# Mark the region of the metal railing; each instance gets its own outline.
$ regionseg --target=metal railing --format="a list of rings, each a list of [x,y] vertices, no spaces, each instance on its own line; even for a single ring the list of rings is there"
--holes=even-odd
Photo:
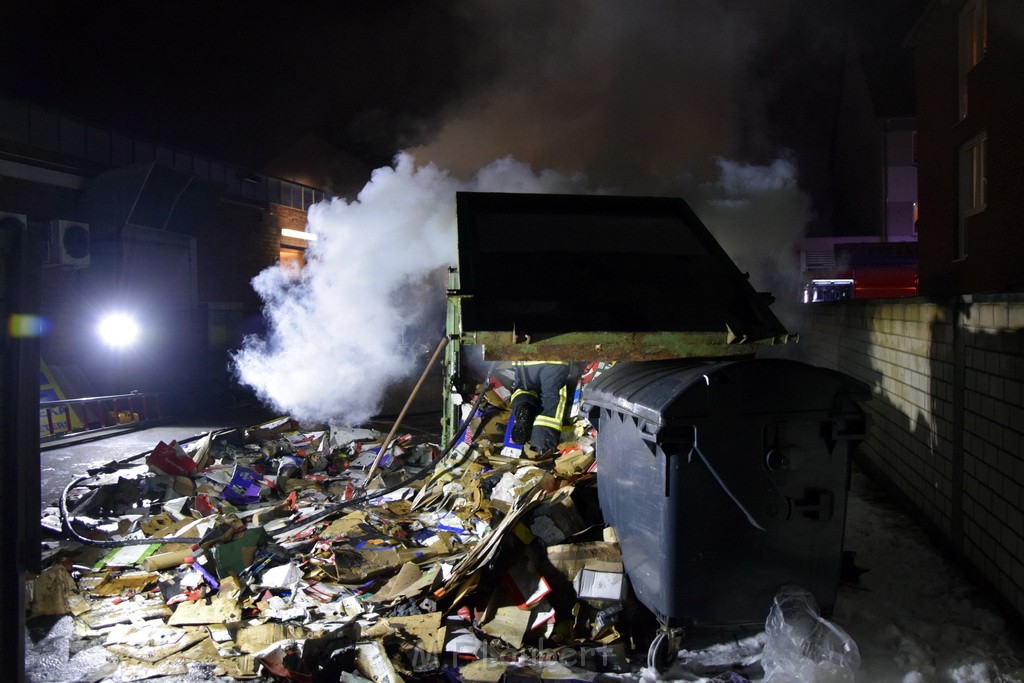
[[[138,427],[162,418],[161,397],[156,393],[133,392],[126,394],[47,401],[40,401],[40,441],[44,442],[68,436],[96,433],[116,428],[127,428]]]

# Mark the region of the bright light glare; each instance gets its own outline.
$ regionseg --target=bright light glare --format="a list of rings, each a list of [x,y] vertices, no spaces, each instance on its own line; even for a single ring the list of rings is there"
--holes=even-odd
[[[100,320],[97,330],[99,335],[104,342],[111,347],[120,348],[131,346],[138,338],[140,330],[136,321],[126,314],[118,313],[108,315]]]
[[[314,233],[286,228],[281,229],[281,235],[307,241],[317,241],[318,235]]]

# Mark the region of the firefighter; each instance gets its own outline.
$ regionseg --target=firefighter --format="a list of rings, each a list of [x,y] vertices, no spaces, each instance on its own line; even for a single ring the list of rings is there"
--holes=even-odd
[[[562,425],[572,399],[571,391],[567,385],[570,377],[570,364],[566,362],[531,362],[516,363],[511,406],[513,421],[511,441],[517,444],[527,444],[538,455],[555,451],[560,440]]]

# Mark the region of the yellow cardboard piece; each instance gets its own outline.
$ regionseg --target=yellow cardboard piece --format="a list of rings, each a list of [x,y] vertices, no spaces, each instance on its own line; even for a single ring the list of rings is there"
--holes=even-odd
[[[141,592],[149,586],[156,584],[160,576],[154,572],[135,572],[123,572],[119,574],[108,573],[105,580],[91,590],[93,594],[105,596],[118,595],[131,591]]]
[[[575,450],[557,459],[556,458],[554,469],[556,474],[567,479],[585,473],[593,463],[595,458],[593,453],[587,453],[581,450]]]
[[[426,614],[391,618],[387,620],[390,626],[415,640],[415,645],[426,652],[436,654],[440,653],[443,643],[443,638],[438,638],[439,630],[443,635],[442,620],[442,615],[439,611]]]
[[[170,657],[156,663],[150,663],[130,658],[123,658],[116,672],[118,680],[131,681],[136,681],[165,676],[183,676],[188,674],[187,660],[180,655]]]
[[[497,608],[492,619],[481,626],[481,630],[489,635],[499,638],[517,649],[522,648],[523,638],[530,624],[531,614],[530,610],[523,610],[514,605]]]
[[[191,556],[193,552],[190,546],[183,544],[169,544],[162,547],[162,551],[149,556],[142,562],[142,568],[147,571],[155,571],[167,569],[181,565],[185,560],[185,558]]]
[[[91,611],[82,615],[81,619],[92,629],[98,629],[137,620],[143,620],[168,617],[172,615],[172,611],[163,601],[162,597],[158,596],[147,598],[143,596],[136,596],[135,598],[115,604],[112,599],[102,605],[94,607]]]
[[[361,583],[372,578],[396,570],[405,562],[413,557],[403,557],[396,548],[389,548],[377,550],[365,550],[345,548],[335,551],[335,556],[337,580],[342,583]]]
[[[498,414],[482,423],[475,434],[477,439],[485,439],[495,443],[499,443],[503,441],[508,421],[507,412],[504,417]]]
[[[435,539],[427,548],[431,557],[446,555],[456,552],[457,546],[453,544],[454,533],[446,531],[441,531],[436,534]]]
[[[172,483],[172,490],[180,496],[184,496],[189,497],[195,495],[197,488],[196,482],[189,477],[185,476],[175,476]]]
[[[122,658],[129,657],[145,662],[155,663],[184,650],[209,637],[207,632],[195,630],[173,629],[165,627],[149,627],[142,629],[138,629],[138,635],[145,637],[147,630],[153,632],[151,640],[165,640],[170,641],[165,645],[150,645],[142,646],[132,643],[107,645],[106,649]]]
[[[238,628],[235,637],[235,642],[239,651],[245,653],[253,653],[258,652],[281,640],[305,638],[307,629],[291,624],[267,622],[252,626],[242,626]]]
[[[418,583],[423,574],[419,567],[411,562],[403,564],[398,574],[390,580],[373,596],[368,600],[371,602],[387,602],[407,596],[407,592],[410,587]]]
[[[218,592],[210,600],[208,605],[201,602],[188,602],[180,603],[168,621],[169,625],[175,626],[186,625],[229,624],[239,622],[242,617],[242,608],[238,600],[240,589],[237,579],[229,576],[222,581]]]
[[[401,500],[390,501],[381,506],[381,507],[387,510],[390,514],[399,517],[407,516],[411,511],[412,507],[412,501],[403,499]]]
[[[258,511],[253,515],[252,524],[256,526],[264,526],[271,521],[289,516],[293,513],[289,501],[285,500],[279,504],[263,508]]]
[[[257,678],[259,669],[258,663],[252,655],[243,655],[236,657],[222,657],[218,664],[219,667],[223,667],[225,675],[229,676],[237,680],[245,680]]]
[[[73,614],[77,616],[88,611],[92,608],[87,601],[77,593],[75,583],[65,568],[58,564],[54,564],[43,571],[33,582],[31,612],[32,616]]]
[[[214,665],[213,676],[229,676],[237,680],[243,680],[256,678],[258,664],[252,655],[230,656],[222,656],[214,643],[210,640],[205,640],[180,655],[185,659],[206,664]]]
[[[140,522],[139,527],[147,536],[152,537],[160,534],[175,524],[174,520],[168,513],[159,513],[148,518]],[[180,526],[184,526],[183,522]]]
[[[511,663],[499,660],[491,659],[482,659],[469,663],[459,669],[460,676],[465,683],[498,683]]]
[[[360,640],[379,640],[396,633],[396,629],[392,628],[388,619],[382,619],[365,628],[360,628]]]
[[[589,542],[585,543],[553,545],[547,548],[548,559],[554,567],[570,580],[574,579],[579,572],[591,561],[621,562],[621,554],[617,544],[604,542]]]
[[[356,529],[360,523],[365,522],[366,518],[365,514],[361,511],[353,511],[334,521],[325,528],[320,534],[321,538],[327,539],[347,534]]]
[[[514,526],[512,530],[513,534],[525,545],[532,543],[535,537],[528,527],[524,524],[521,523]]]

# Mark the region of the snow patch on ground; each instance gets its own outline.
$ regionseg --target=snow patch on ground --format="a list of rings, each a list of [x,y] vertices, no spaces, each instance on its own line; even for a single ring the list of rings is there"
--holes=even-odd
[[[944,555],[922,529],[881,488],[860,471],[853,472],[844,547],[855,554],[855,564],[865,571],[857,584],[842,584],[831,621],[847,632],[857,644],[862,662],[854,678],[857,683],[1011,683],[1024,681],[1024,641],[1019,633],[1012,632],[998,610],[978,587],[966,579],[961,569]],[[761,670],[749,665],[764,646],[765,634],[680,654],[675,665],[661,677],[646,668],[639,679],[643,683],[659,681],[734,681],[729,671],[741,671],[750,682],[764,680]],[[786,683],[826,683],[814,678],[793,680]]]

